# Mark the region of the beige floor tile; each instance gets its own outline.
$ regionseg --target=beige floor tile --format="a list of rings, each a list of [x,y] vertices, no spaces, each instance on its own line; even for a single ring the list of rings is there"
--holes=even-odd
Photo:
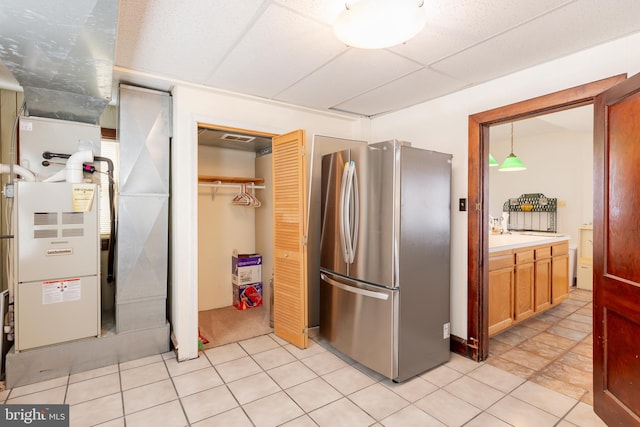
[[[142,366],[156,363],[164,360],[162,355],[158,354],[125,362],[119,364],[120,371],[122,371]]]
[[[125,414],[134,413],[164,403],[174,400],[178,398],[173,383],[169,378],[158,382],[131,389],[123,392],[123,397]]]
[[[317,427],[317,424],[307,415],[303,415],[282,425],[282,427]]]
[[[375,384],[349,395],[349,399],[370,415],[377,420],[381,420],[405,407],[410,403],[380,384]]]
[[[300,384],[286,390],[286,393],[306,412],[310,412],[320,407],[337,400],[344,396],[321,378],[315,378],[315,379]]]
[[[549,360],[553,360],[565,353],[567,349],[563,349],[546,344],[543,342],[530,339],[524,342],[517,346],[518,349],[524,350]]]
[[[579,310],[572,314],[567,317],[567,320],[575,321],[583,323],[589,325],[590,329],[591,329],[593,322],[591,311],[587,309],[579,309]],[[589,313],[590,314],[585,314],[585,313]]]
[[[64,376],[58,378],[27,385],[13,388],[9,397],[14,398],[25,395],[46,390],[62,386],[66,386],[68,382],[68,376]]]
[[[310,369],[299,361],[298,361],[269,370],[268,373],[278,384],[283,390],[317,377],[317,375]]]
[[[184,410],[190,423],[194,423],[223,413],[234,408],[238,407],[238,403],[229,390],[223,385],[194,394],[181,399]]]
[[[439,388],[438,387],[420,377],[415,377],[400,383],[396,383],[389,379],[384,380],[380,383],[409,402],[414,402],[435,391]]]
[[[492,406],[486,412],[508,423],[520,427],[552,427],[558,422],[559,418],[520,400],[506,395],[505,397]]]
[[[311,412],[309,415],[320,427],[361,427],[370,426],[376,421],[364,411],[348,399],[344,398]]]
[[[548,376],[578,387],[587,390],[592,386],[592,373],[583,371],[572,366],[556,361],[540,371],[541,374]]]
[[[490,341],[489,348],[489,352],[490,356],[498,356],[503,353],[513,348],[513,346],[491,338]]]
[[[493,366],[517,376],[523,379],[527,379],[533,375],[536,371],[532,369],[499,357],[491,357],[487,359],[486,364]]]
[[[514,333],[509,330],[496,334],[493,338],[495,340],[511,346],[516,346],[520,344],[528,338],[519,335]]]
[[[509,395],[515,397],[538,408],[550,413],[555,416],[561,418],[566,415],[569,411],[577,402],[576,400],[567,396],[532,382],[528,380]]]
[[[466,374],[482,365],[468,358],[459,355],[452,352],[449,361],[446,363],[444,365],[459,372]]]
[[[582,342],[580,342],[575,346],[570,349],[570,352],[579,354],[588,357],[592,362],[593,351],[593,347],[592,343]]]
[[[108,421],[107,422],[96,425],[96,427],[125,427],[125,422],[124,417],[123,417]]]
[[[500,369],[488,364],[484,364],[484,365],[470,373],[469,377],[488,385],[504,393],[509,393],[525,381],[523,378]]]
[[[301,349],[291,344],[284,345],[284,348],[288,351],[295,357],[300,360],[322,353],[327,352],[325,348],[313,340],[309,340],[307,349]]]
[[[416,402],[414,405],[445,424],[451,426],[461,426],[473,418],[481,412],[480,409],[452,395],[446,391],[441,389]]]
[[[230,344],[222,345],[220,347],[216,347],[205,350],[204,354],[205,354],[213,366],[239,359],[247,356],[247,352],[237,343]]]
[[[356,363],[352,365],[352,366],[369,377],[376,382],[382,381],[383,380],[387,378],[383,375],[359,363]]]
[[[550,363],[550,360],[543,357],[537,355],[531,352],[526,351],[517,347],[499,356],[502,358],[510,361],[524,366],[532,369],[538,371],[542,369]]]
[[[278,392],[282,390],[266,373],[262,372],[227,384],[227,386],[241,405],[267,396]]]
[[[466,424],[465,423],[465,427],[512,427],[511,425],[501,420],[486,412],[483,412],[473,419]]]
[[[260,365],[263,370],[269,370],[274,368],[280,366],[293,362],[297,360],[290,352],[281,347],[276,348],[259,353],[253,355],[253,359]]]
[[[66,386],[63,386],[45,390],[38,392],[20,396],[14,398],[8,399],[7,404],[63,404],[67,388]]]
[[[70,375],[69,380],[69,384],[71,384],[82,381],[118,372],[119,368],[118,364],[115,364],[104,367],[88,371],[81,372]]]
[[[576,345],[576,341],[554,334],[548,333],[547,330],[531,338],[532,340],[542,342],[548,345],[562,349],[567,350],[572,347]]]
[[[244,357],[232,361],[216,365],[216,369],[225,382],[230,382],[262,372],[262,370],[258,364],[250,357]]]
[[[173,358],[165,360],[166,367],[169,372],[170,376],[175,377],[187,373],[203,369],[211,366],[211,364],[207,358],[202,354],[199,358],[193,359],[178,362],[176,358]]]
[[[558,379],[539,373],[537,373],[531,377],[530,381],[570,397],[574,399],[579,400],[583,397],[586,392],[586,390],[571,384],[569,384]]]
[[[444,387],[444,390],[457,397],[483,410],[489,407],[505,395],[506,394],[496,389],[467,376],[465,376]]]
[[[569,317],[558,322],[557,325],[561,327],[582,332],[586,333],[582,338],[586,337],[586,334],[591,333],[592,329],[591,324],[580,322],[581,321],[571,320]]]
[[[436,419],[413,405],[411,405],[397,412],[382,420],[381,424],[387,427],[404,427],[409,426],[432,427],[445,427],[445,425]]]
[[[126,390],[148,384],[169,378],[168,372],[163,361],[153,363],[140,366],[125,370],[120,372],[122,390]]]
[[[199,392],[216,387],[224,383],[223,381],[213,367],[208,368],[186,374],[173,378],[174,385],[180,398]]]
[[[348,364],[333,354],[327,351],[323,352],[300,360],[304,364],[316,373],[316,374],[321,376],[349,365]]]
[[[557,427],[581,427],[576,425],[565,420],[561,420],[556,426]]]
[[[247,356],[247,354],[241,346],[237,343],[229,344],[209,349],[204,352],[207,357],[214,366],[224,363],[239,359]]]
[[[352,366],[346,366],[323,376],[322,378],[343,394],[347,395],[373,384],[375,381],[371,378]]]
[[[98,377],[72,384],[68,386],[66,398],[66,403],[71,405],[101,397],[115,393],[120,392],[120,377],[118,373],[115,373]]]
[[[70,406],[69,410],[70,414],[70,426],[89,426],[98,424],[119,418],[123,416],[122,398],[120,393],[116,393],[108,396]]]
[[[253,424],[241,408],[236,408],[231,410],[203,420],[191,425],[194,427],[253,427]]]
[[[176,400],[125,416],[127,427],[148,427],[167,426],[178,427],[187,426],[188,423],[181,406],[179,402]]]
[[[239,342],[239,345],[250,355],[258,353],[275,348],[280,347],[280,345],[268,335],[264,335],[245,340]]]
[[[282,391],[277,393],[252,402],[242,407],[256,427],[265,427],[276,426],[292,420],[299,417],[304,413],[294,401]]]
[[[595,413],[592,406],[586,404],[580,401],[570,412],[565,418],[565,420],[574,424],[581,427],[606,427],[606,425]]]
[[[442,387],[454,381],[462,376],[463,374],[445,365],[442,365],[423,374],[420,377],[436,385],[437,386]]]
[[[0,403],[4,403],[8,396],[11,390],[12,389],[6,389],[1,391],[0,392]]]
[[[513,327],[508,330],[515,334],[526,338],[530,338],[535,335],[541,331],[538,329],[530,328],[528,322],[524,322]],[[543,323],[545,322],[540,322]]]
[[[525,325],[527,328],[534,329],[538,331],[542,331],[547,329],[550,325],[550,323],[539,320],[536,315],[536,317],[531,318],[526,321]]]
[[[568,365],[572,367],[581,371],[587,372],[591,374],[593,370],[592,356],[585,356],[571,351],[566,353],[556,360],[558,361],[556,362]]]
[[[269,336],[270,337],[275,341],[282,346],[289,344],[288,342],[281,338],[276,336],[274,333],[270,333]]]

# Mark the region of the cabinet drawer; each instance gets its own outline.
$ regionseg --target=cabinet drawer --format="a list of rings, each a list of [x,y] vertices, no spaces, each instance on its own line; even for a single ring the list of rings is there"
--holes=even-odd
[[[541,248],[535,249],[535,259],[537,260],[549,258],[551,257],[551,247],[543,247],[545,248]]]
[[[568,242],[565,242],[561,244],[553,245],[551,248],[551,252],[552,256],[556,256],[566,254],[568,254],[569,247]]]
[[[534,261],[534,250],[528,250],[526,251],[516,252],[515,255],[516,264],[525,263]]]
[[[514,265],[514,258],[513,254],[503,254],[505,255],[491,256],[489,259],[489,271],[492,271],[504,268],[511,267]]]

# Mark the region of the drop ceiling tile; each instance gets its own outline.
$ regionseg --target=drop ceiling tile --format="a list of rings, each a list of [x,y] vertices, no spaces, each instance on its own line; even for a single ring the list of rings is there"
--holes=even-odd
[[[431,68],[452,76],[475,84],[489,80],[576,52],[640,30],[640,3],[635,0],[617,0],[609,2],[602,2],[598,0],[580,0],[513,29],[470,49],[433,64]]]
[[[120,0],[119,24],[116,51],[116,65],[199,83],[204,82],[216,65],[220,62],[251,23],[263,2],[262,0],[220,0],[213,2],[206,0],[193,0],[187,3],[170,0],[139,1],[135,0]]]
[[[346,0],[274,0],[274,2],[297,12],[303,15],[328,25],[333,25],[338,16],[345,8],[345,4]]]
[[[400,109],[459,90],[464,88],[467,84],[428,69],[422,69],[344,102],[333,107],[338,110],[351,112],[363,115],[370,116]]]
[[[427,22],[424,30],[413,39],[402,45],[392,48],[393,51],[427,65],[468,48],[490,37],[498,34],[567,3],[571,0],[542,0],[533,2],[529,0],[513,0],[506,2],[502,0],[474,0],[472,7],[467,0],[430,0],[425,2],[423,7],[427,8]]]
[[[260,18],[221,65],[208,80],[208,84],[231,90],[270,98],[343,52],[348,48],[334,38],[330,28],[283,7],[271,4]]]
[[[371,50],[350,48],[347,52],[278,95],[277,99],[282,101],[314,108],[328,108],[397,79],[421,68],[420,64],[402,57],[386,50]]]

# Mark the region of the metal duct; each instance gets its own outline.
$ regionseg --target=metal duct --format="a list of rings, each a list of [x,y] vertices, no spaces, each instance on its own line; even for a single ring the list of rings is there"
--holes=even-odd
[[[22,86],[29,115],[43,117],[97,124],[101,113],[111,98],[111,93],[118,6],[118,0],[71,0],[61,1],[39,0],[3,0],[0,4],[0,59]]]

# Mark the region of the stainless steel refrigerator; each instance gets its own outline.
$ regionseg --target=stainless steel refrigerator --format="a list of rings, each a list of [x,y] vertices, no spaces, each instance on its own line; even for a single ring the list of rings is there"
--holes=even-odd
[[[392,140],[325,155],[322,160],[322,214],[320,306],[320,336],[334,347],[369,368],[399,382],[446,362],[449,358],[450,292],[450,217],[451,155],[415,148],[406,143]]]

